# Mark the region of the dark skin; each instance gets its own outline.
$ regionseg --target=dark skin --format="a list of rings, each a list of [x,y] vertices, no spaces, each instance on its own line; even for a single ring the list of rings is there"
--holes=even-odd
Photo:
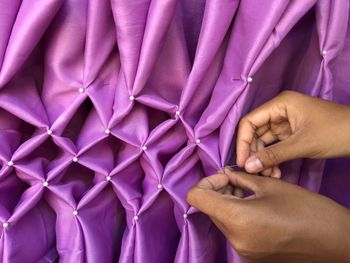
[[[258,176],[242,172],[234,171],[228,168],[214,175],[203,179],[189,191],[187,199],[190,204],[208,215],[216,225],[224,234],[239,254],[250,262],[350,262],[350,211],[326,197],[278,179],[282,175],[277,165],[282,162],[298,158],[324,158],[350,156],[350,107],[332,103],[293,92],[284,92],[275,98],[251,112],[241,120],[237,138],[237,164],[250,173],[260,173],[266,176]],[[250,191],[252,195],[242,197],[241,189]]]

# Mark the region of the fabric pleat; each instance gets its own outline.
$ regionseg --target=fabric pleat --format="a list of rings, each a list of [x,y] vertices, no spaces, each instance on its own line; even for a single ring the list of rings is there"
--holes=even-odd
[[[246,113],[287,89],[346,104],[350,103],[350,44],[349,1],[309,0],[298,1],[276,0],[54,0],[0,0],[0,221],[2,225],[0,241],[0,263],[35,262],[199,262],[243,262],[209,218],[189,205],[186,200],[187,191],[202,178],[235,163],[235,135],[239,121]],[[282,179],[325,194],[350,208],[350,197],[346,187],[349,183],[349,161],[338,159],[328,161],[299,159],[282,164]]]

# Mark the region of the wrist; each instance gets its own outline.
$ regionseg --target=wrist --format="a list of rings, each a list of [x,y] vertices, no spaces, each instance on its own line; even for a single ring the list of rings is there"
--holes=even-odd
[[[339,157],[350,157],[350,107],[345,105],[338,104],[337,109],[334,113],[331,123],[326,124],[329,128],[326,135],[326,141],[328,141],[328,150],[329,152],[326,157],[328,158]]]
[[[315,210],[312,214],[312,220],[306,220],[303,231],[298,235],[301,235],[304,242],[299,242],[299,243],[308,257],[308,262],[334,262],[341,263],[350,262],[350,210],[340,205],[327,197],[322,196],[318,202],[323,205],[318,208],[316,204]]]
[[[330,232],[324,243],[324,247],[328,255],[326,256],[329,260],[326,262],[337,262],[341,263],[350,262],[350,214],[348,210],[344,208],[340,208],[343,210],[346,210],[341,212],[339,216],[334,216],[335,219],[330,222],[331,226],[330,227]]]

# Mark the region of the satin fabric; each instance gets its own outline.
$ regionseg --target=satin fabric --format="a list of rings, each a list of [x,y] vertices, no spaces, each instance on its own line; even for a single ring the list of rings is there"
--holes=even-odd
[[[3,225],[0,242],[0,262],[243,262],[206,215],[198,212],[186,202],[186,193],[192,185],[235,161],[235,131],[240,118],[246,113],[287,88],[315,96],[344,103],[350,103],[350,51],[349,2],[340,0],[305,0],[299,1],[277,0],[131,0],[0,0],[0,221]],[[283,165],[283,179],[316,191],[320,190],[345,205],[350,205],[350,196],[344,193],[348,184],[349,161],[339,159],[328,162],[317,160],[296,160]]]

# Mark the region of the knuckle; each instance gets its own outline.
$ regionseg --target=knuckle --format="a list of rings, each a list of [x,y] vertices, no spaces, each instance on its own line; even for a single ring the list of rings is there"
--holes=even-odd
[[[284,102],[289,104],[294,103],[299,100],[303,97],[302,94],[295,91],[290,90],[286,90],[280,93],[280,97]]]
[[[279,121],[278,123],[279,123],[283,120],[286,115],[286,106],[282,103],[277,103],[272,106],[272,111],[278,114],[279,118],[277,120],[273,120],[276,121],[274,122]]]
[[[266,148],[264,152],[266,154],[264,154],[268,164],[266,164],[270,166],[274,165],[278,165],[280,163],[281,157],[281,153],[276,149],[272,149]]]
[[[197,185],[198,188],[214,188],[213,184],[209,178],[210,177],[206,177],[202,179],[202,181],[201,179]]]
[[[239,128],[241,128],[245,126],[249,123],[248,118],[249,117],[245,116],[240,120],[239,124]]]
[[[188,203],[191,204],[195,204],[196,197],[198,193],[198,188],[196,187],[192,187],[188,192],[186,198]]]
[[[285,90],[280,93],[281,96],[292,97],[296,95],[297,94],[298,94],[297,92],[290,90]]]

